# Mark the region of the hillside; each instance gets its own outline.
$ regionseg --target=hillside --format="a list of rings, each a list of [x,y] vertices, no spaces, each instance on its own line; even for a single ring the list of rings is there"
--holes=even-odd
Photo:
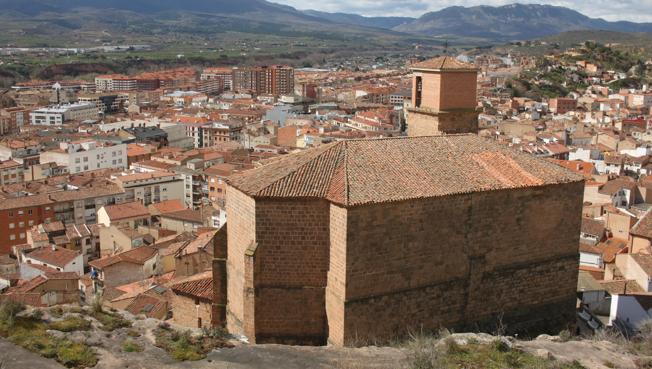
[[[127,43],[168,44],[175,42],[190,43],[205,43],[218,39],[232,41],[234,34],[257,35],[297,39],[310,38],[317,40],[338,40],[341,44],[348,41],[373,42],[395,42],[428,41],[428,37],[416,37],[387,29],[381,30],[362,25],[336,23],[301,12],[293,8],[262,0],[187,0],[182,2],[169,0],[88,0],[0,0],[0,46],[53,46],[57,47],[84,46],[120,42]]]
[[[544,37],[575,30],[604,30],[624,32],[645,32],[652,33],[652,24],[648,23],[618,22],[610,22],[600,19],[593,19],[571,9],[556,6],[531,4],[527,5],[518,4],[497,7],[485,6],[466,7],[456,6],[425,14],[412,22],[394,27],[395,31],[424,35],[437,36],[450,35],[485,38],[497,41],[524,40]]]
[[[343,13],[330,13],[312,10],[307,10],[302,13],[315,17],[330,21],[336,23],[361,26],[385,29],[392,29],[399,26],[415,21],[415,18],[407,17],[367,17],[355,14]]]

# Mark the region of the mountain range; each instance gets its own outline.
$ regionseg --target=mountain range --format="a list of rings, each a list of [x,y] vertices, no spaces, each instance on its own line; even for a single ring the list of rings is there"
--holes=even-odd
[[[260,0],[24,0],[0,0],[0,32],[19,33],[23,35],[38,35],[50,32],[64,36],[69,32],[75,31],[79,33],[97,30],[149,35],[170,33],[207,35],[232,31],[254,34],[324,38],[347,39],[351,37],[390,37],[396,40],[437,39],[452,37],[463,37],[492,42],[540,38],[574,30],[599,30],[652,33],[652,23],[614,22],[591,18],[571,9],[557,6],[529,4],[515,4],[497,7],[485,6],[466,7],[454,6],[425,14],[418,18],[402,17],[366,17],[354,14],[340,13],[329,13],[311,10],[300,11],[292,7]]]

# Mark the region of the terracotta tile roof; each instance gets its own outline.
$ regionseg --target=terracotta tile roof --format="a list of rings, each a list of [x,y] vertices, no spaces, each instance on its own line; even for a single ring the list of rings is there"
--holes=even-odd
[[[274,159],[262,167],[233,175],[228,181],[232,186],[253,197],[260,198],[322,198],[346,206],[442,196],[483,191],[540,186],[552,184],[584,181],[582,177],[550,162],[536,158],[489,141],[475,135],[450,135],[446,136],[416,137],[342,141]]]
[[[583,233],[596,236],[600,238],[604,235],[605,229],[604,221],[584,217],[583,219],[582,217],[581,232]]]
[[[648,276],[648,278],[652,277],[652,255],[642,254],[631,254],[631,256],[634,260]]]
[[[619,177],[619,178],[609,181],[603,185],[599,189],[600,194],[612,195],[616,193],[622,189],[634,190],[636,187],[636,182],[632,178],[628,177]]]
[[[38,195],[34,195],[12,198],[7,198],[0,201],[0,210],[6,210],[22,208],[27,207],[33,207],[47,205],[51,205],[54,203],[48,194],[42,194]]]
[[[212,272],[208,271],[182,280],[171,285],[170,288],[174,293],[190,297],[200,298],[205,300],[212,301],[213,295],[213,281]]]
[[[612,280],[608,281],[598,281],[605,289],[609,294],[613,295],[620,294],[639,293],[646,292],[638,284],[635,280]]]
[[[63,268],[64,267],[71,262],[81,254],[77,251],[70,250],[56,246],[45,246],[25,253],[27,257],[40,261],[44,263],[52,265]]]
[[[128,251],[104,258],[103,258],[89,262],[89,265],[98,269],[102,269],[121,262],[126,262],[141,265],[155,256],[158,251],[156,248],[148,246],[143,246]]]
[[[138,315],[143,314],[149,318],[161,318],[166,315],[168,306],[167,302],[163,299],[157,298],[148,294],[140,294],[124,309],[134,315]]]
[[[188,209],[178,211],[165,213],[166,214],[160,214],[161,218],[167,218],[171,219],[178,220],[200,224],[203,223],[201,211],[198,210]]]
[[[603,261],[606,263],[611,263],[615,262],[616,256],[619,254],[627,252],[628,242],[629,241],[625,240],[614,238],[612,238],[600,243],[595,246],[602,251],[603,257]]]
[[[195,239],[187,243],[177,251],[177,254],[188,255],[186,254],[191,254],[204,250],[211,254],[213,253],[213,248],[207,246],[212,246],[213,240],[218,231],[217,228],[209,231],[199,234]]]
[[[634,225],[630,231],[630,234],[636,236],[652,239],[652,209],[647,211],[641,219]]]
[[[602,251],[598,248],[593,245],[584,242],[580,242],[579,252],[580,251],[581,252],[599,255],[603,254],[602,253]]]
[[[185,205],[179,200],[167,200],[157,203],[152,204],[148,206],[152,215],[157,215],[170,213],[180,211],[186,209]]]
[[[150,215],[148,210],[142,203],[138,202],[130,202],[126,203],[106,206],[104,208],[110,219],[113,221],[136,218],[148,217]]]
[[[31,263],[26,263],[25,265],[20,268],[28,268],[35,269],[41,272],[43,272],[39,274],[43,275],[45,273],[54,273],[58,271],[54,268],[43,265]]]
[[[423,69],[430,70],[458,71],[477,71],[478,69],[474,66],[472,64],[464,63],[453,57],[447,56],[441,56],[418,63],[412,65],[410,68],[414,70],[419,70]]]
[[[590,274],[597,280],[603,280],[604,278],[604,270],[600,268],[581,265],[579,267],[580,272],[586,272]]]

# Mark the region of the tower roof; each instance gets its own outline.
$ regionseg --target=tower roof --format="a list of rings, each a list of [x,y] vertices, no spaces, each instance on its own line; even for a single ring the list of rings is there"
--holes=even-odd
[[[260,168],[236,174],[228,182],[234,187],[254,198],[321,198],[340,205],[347,206],[408,200],[484,191],[541,186],[552,184],[583,181],[582,177],[554,164],[494,143],[474,135],[435,136],[343,141],[274,159],[268,164]]]
[[[453,57],[447,56],[441,56],[418,63],[411,66],[411,69],[416,70],[423,70],[446,71],[477,71],[478,69],[471,64],[462,62],[457,59]]]

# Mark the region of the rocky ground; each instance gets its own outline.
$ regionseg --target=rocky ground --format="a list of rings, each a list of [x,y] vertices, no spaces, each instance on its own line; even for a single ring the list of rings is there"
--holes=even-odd
[[[306,368],[364,369],[393,368],[409,368],[411,350],[406,347],[375,347],[353,348],[319,347],[302,347],[275,345],[251,345],[233,340],[234,347],[213,350],[203,360],[180,362],[175,360],[164,350],[155,346],[155,330],[159,328],[160,321],[149,319],[139,319],[126,315],[133,323],[132,328],[120,328],[110,332],[99,329],[98,322],[91,320],[93,328],[87,331],[64,332],[49,330],[48,333],[93,347],[99,358],[96,368],[101,369],[117,368],[146,369],[188,368],[193,369],[238,369],[271,368],[293,369]],[[541,336],[531,341],[522,341],[507,337],[499,337],[508,346],[545,358],[565,362],[576,361],[587,369],[638,369],[635,363],[636,358],[615,344],[605,341],[574,341],[562,342],[559,337]],[[5,340],[0,340],[0,369],[25,369],[30,368],[47,369],[64,368],[53,360],[46,359],[12,344]],[[497,337],[484,334],[454,334],[449,337],[461,346],[469,344],[491,344]],[[142,347],[142,352],[125,352],[124,345],[125,340],[130,340]],[[432,340],[434,346],[442,344],[443,340]],[[63,316],[82,316],[76,313],[67,313]],[[49,317],[46,312],[45,319],[62,319]]]

